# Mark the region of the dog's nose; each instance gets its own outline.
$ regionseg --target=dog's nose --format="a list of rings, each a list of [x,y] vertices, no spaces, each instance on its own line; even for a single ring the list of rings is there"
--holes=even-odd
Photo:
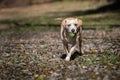
[[[75,29],[70,30],[73,32],[75,32]]]

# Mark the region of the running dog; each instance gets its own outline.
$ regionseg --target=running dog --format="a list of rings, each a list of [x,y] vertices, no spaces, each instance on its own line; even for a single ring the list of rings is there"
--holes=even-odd
[[[81,48],[82,44],[81,46],[82,40],[82,20],[75,18],[67,18],[63,20],[61,24],[61,32],[60,33],[61,39],[63,43],[64,49],[67,54],[66,58],[65,59],[66,61],[70,61],[71,57],[71,55],[72,55],[77,51],[82,54]],[[71,48],[69,50],[69,44],[71,44]]]

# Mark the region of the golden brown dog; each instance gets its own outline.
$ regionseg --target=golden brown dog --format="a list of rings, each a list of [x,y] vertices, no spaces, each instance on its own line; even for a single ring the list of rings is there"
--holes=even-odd
[[[61,35],[60,33],[61,37],[65,51],[66,51],[67,55],[65,59],[66,61],[70,61],[71,55],[75,53],[77,51],[79,51],[81,53],[82,52],[81,49],[82,37],[81,33],[82,35],[82,20],[80,20],[76,18],[67,18],[63,20],[61,24]],[[68,47],[69,49],[68,44],[71,44],[71,48],[69,51]]]

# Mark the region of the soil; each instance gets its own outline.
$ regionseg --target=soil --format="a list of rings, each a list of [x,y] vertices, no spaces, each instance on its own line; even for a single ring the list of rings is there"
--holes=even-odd
[[[116,28],[118,29],[113,29],[112,31],[102,30],[83,30],[82,48],[84,52],[84,54],[80,56],[77,55],[74,59],[70,61],[66,61],[62,58],[61,57],[65,54],[62,43],[60,39],[59,31],[54,31],[36,32],[34,31],[25,33],[19,32],[1,32],[0,35],[0,73],[0,80],[28,80],[119,80],[120,78],[120,58],[119,60],[120,54],[120,28]]]

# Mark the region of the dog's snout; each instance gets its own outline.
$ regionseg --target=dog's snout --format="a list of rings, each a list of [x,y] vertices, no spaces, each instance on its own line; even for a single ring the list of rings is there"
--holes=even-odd
[[[75,29],[70,30],[73,32],[75,32]]]

